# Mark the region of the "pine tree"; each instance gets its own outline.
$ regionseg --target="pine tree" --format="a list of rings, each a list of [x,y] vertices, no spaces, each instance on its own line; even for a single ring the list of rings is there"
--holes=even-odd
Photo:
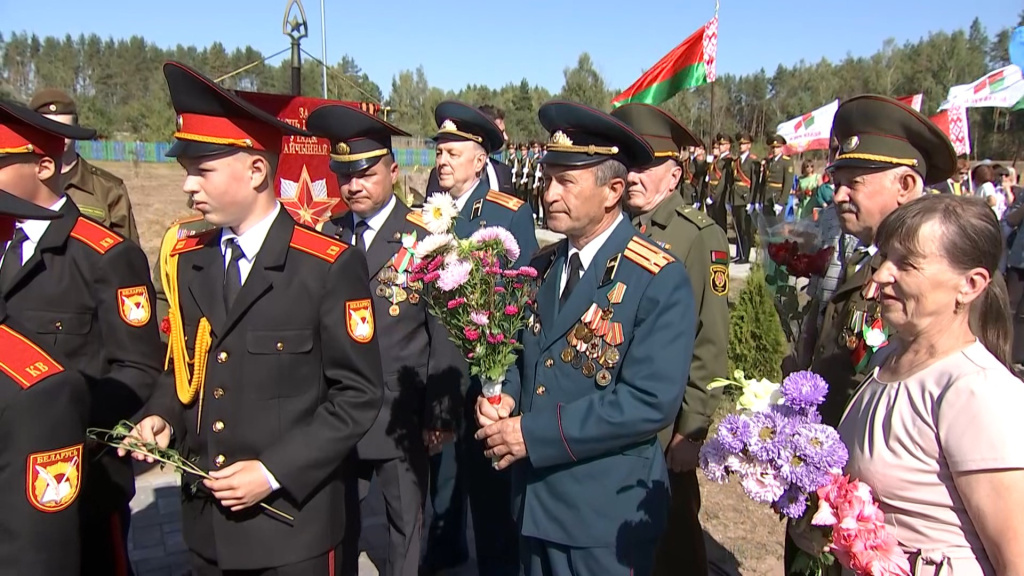
[[[730,312],[730,327],[728,351],[730,376],[736,370],[742,370],[748,378],[764,378],[777,382],[781,379],[781,362],[787,351],[785,340],[776,310],[767,286],[763,269],[758,264],[751,267],[745,284]]]

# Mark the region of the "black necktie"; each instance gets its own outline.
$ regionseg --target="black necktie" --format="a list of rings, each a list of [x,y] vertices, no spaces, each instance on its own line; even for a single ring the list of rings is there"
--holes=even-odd
[[[18,272],[22,268],[23,252],[23,244],[28,239],[22,227],[17,227],[13,237],[7,247],[0,270],[0,288],[7,288],[12,284],[14,279]]]
[[[239,261],[244,255],[236,239],[231,238],[227,243],[227,248],[229,259],[225,272],[224,287],[225,310],[230,310],[233,303],[241,289],[242,284]]]
[[[580,279],[583,268],[578,252],[572,254],[569,259],[568,269],[566,278],[566,282],[559,301],[560,306],[564,305],[573,290],[578,283]]]
[[[355,224],[351,243],[352,246],[361,248],[365,253],[366,248],[363,235],[369,227],[368,223],[364,220],[360,220]]]

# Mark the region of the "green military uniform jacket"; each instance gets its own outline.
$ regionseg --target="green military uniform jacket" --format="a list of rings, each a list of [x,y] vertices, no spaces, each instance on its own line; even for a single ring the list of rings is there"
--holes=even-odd
[[[794,181],[795,169],[792,159],[786,155],[782,155],[777,158],[773,157],[764,160],[764,177],[761,183],[759,197],[759,202],[767,206],[776,205],[786,205]]]
[[[208,222],[200,215],[187,217],[176,221],[169,227],[162,240],[159,253],[161,256],[155,259],[152,272],[154,289],[155,291],[157,320],[161,323],[160,335],[163,342],[167,343],[167,335],[163,321],[168,316],[169,306],[166,294],[163,287],[161,262],[163,254],[180,238],[194,236],[216,227]],[[176,234],[169,234],[173,230],[177,230]]]
[[[672,194],[650,213],[633,218],[634,225],[649,238],[676,256],[683,262],[691,281],[697,312],[697,329],[693,356],[681,407],[673,427],[663,430],[658,436],[666,448],[673,432],[695,440],[702,440],[706,435],[714,412],[719,404],[721,387],[709,392],[707,385],[716,378],[726,377],[728,369],[727,358],[729,316],[727,296],[728,290],[728,244],[725,232],[703,213],[685,204],[680,196]]]
[[[711,196],[712,202],[716,204],[729,201],[732,192],[734,173],[731,167],[735,158],[731,155],[731,151],[715,159],[713,163],[709,168],[710,172],[709,177],[709,189]]]
[[[139,238],[130,200],[123,180],[107,171],[90,164],[83,158],[79,157],[75,165],[68,174],[64,192],[75,202],[82,214],[105,225],[105,226],[138,244]]]
[[[732,160],[730,168],[733,174],[733,180],[732,193],[730,201],[732,205],[737,206],[747,205],[753,201],[753,192],[757,189],[760,172],[760,162],[754,153],[748,153],[745,159],[737,157]]]
[[[685,204],[692,205],[695,201],[697,188],[694,181],[694,161],[687,156],[679,161],[680,166],[682,169],[682,174],[679,183],[679,193],[682,199]]]

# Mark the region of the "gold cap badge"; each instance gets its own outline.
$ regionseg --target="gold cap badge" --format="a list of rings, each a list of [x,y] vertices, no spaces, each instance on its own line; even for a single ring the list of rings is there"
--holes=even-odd
[[[850,152],[856,149],[859,144],[859,136],[851,136],[844,142],[843,147],[843,152]]]
[[[344,155],[348,154],[350,151],[350,146],[343,142],[338,142],[335,146],[335,150],[337,154]]]
[[[447,131],[454,132],[458,130],[457,127],[453,121],[449,119],[445,119],[440,126],[440,131]]]

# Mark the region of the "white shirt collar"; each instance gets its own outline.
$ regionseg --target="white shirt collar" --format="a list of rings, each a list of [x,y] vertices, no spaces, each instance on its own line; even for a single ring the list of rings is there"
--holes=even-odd
[[[479,184],[481,179],[478,178],[472,185],[468,190],[468,191],[458,198],[454,199],[459,212],[463,210],[469,199]]]
[[[47,220],[26,220],[17,224],[25,233],[29,241],[34,244],[38,244],[48,227],[51,221]],[[53,211],[58,211],[63,207],[67,200],[67,196],[61,196],[49,209]]]
[[[375,214],[369,218],[363,218],[353,213],[354,218],[353,225],[361,220],[365,220],[369,228],[374,231],[379,231],[391,213],[396,203],[395,196],[391,195],[389,201]]]
[[[746,159],[749,155],[749,151],[741,154],[740,158],[741,160],[741,162],[746,160]]]
[[[579,253],[579,255],[584,272],[590,268],[590,265],[597,253],[623,219],[623,215],[620,211],[612,225],[595,238],[580,250],[578,250],[569,243],[569,250],[566,265],[568,265],[568,257],[575,253]]]
[[[230,228],[223,228],[220,242],[222,254],[226,254],[226,243],[229,239],[236,238],[245,259],[250,262],[255,258],[265,240],[270,228],[280,211],[281,207],[280,203],[276,201],[274,210],[262,220],[255,225],[240,236],[231,231]]]

